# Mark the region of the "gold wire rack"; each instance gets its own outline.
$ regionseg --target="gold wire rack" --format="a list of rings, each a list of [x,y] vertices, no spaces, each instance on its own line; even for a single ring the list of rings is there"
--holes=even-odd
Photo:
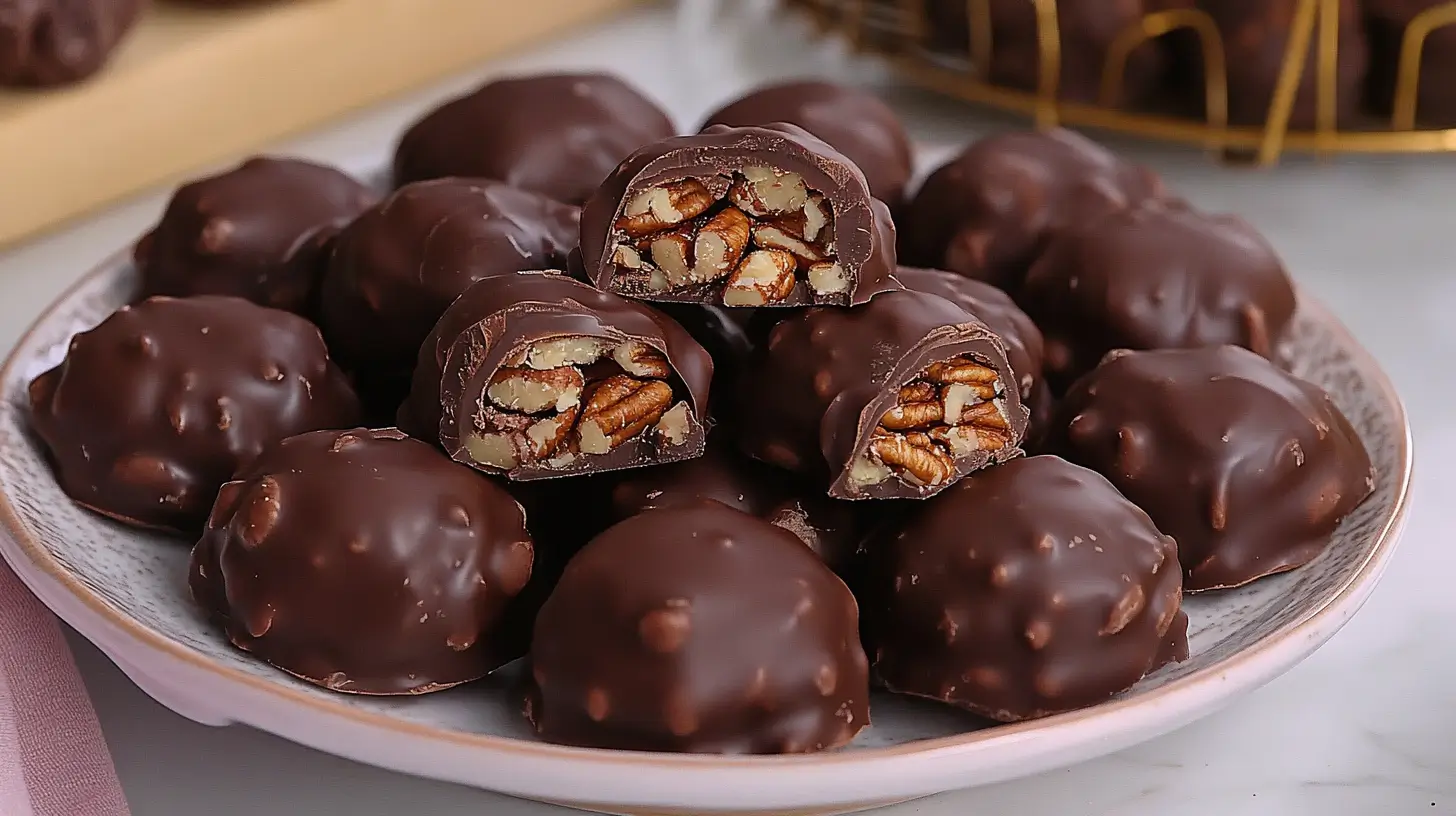
[[[1148,13],[1113,39],[1103,68],[1098,102],[1091,104],[1059,98],[1062,54],[1057,0],[1033,0],[1039,61],[1036,90],[1026,91],[994,84],[976,66],[990,66],[993,52],[991,0],[965,0],[969,29],[965,61],[947,60],[944,51],[931,46],[926,0],[786,0],[787,4],[807,12],[821,34],[839,33],[856,52],[881,55],[909,80],[940,93],[1030,116],[1039,127],[1080,126],[1203,146],[1224,156],[1249,156],[1261,164],[1273,164],[1287,150],[1318,153],[1411,153],[1456,152],[1456,129],[1421,129],[1416,125],[1424,46],[1433,31],[1456,24],[1456,0],[1430,7],[1413,18],[1402,33],[1390,117],[1358,128],[1341,128],[1336,117],[1341,0],[1298,0],[1266,117],[1260,126],[1230,125],[1227,62],[1223,35],[1213,16],[1194,8],[1177,8]],[[1204,110],[1202,118],[1119,108],[1128,59],[1141,46],[1182,29],[1197,37],[1204,70]],[[1307,130],[1291,129],[1290,120],[1312,46],[1315,50],[1315,126]],[[1427,77],[1426,81],[1456,81],[1453,77]]]

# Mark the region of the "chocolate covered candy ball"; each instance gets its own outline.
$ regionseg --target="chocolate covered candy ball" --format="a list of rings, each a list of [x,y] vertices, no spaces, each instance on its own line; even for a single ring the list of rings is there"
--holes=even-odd
[[[495,80],[436,109],[411,127],[398,145],[394,165],[395,184],[455,176],[493,179],[576,206],[586,201],[618,163],[643,145],[673,136],[676,130],[666,114],[652,101],[617,77],[603,74],[581,73],[526,76]]]
[[[847,588],[798,538],[783,529],[713,500],[640,513],[600,534],[573,559],[537,618],[532,647],[534,689],[527,714],[540,736],[549,742],[611,749],[736,754],[801,753],[845,745],[869,722],[867,663],[859,640],[857,603]]]
[[[45,87],[69,84],[88,78],[103,68],[113,51],[129,32],[145,5],[144,0],[9,0],[0,6],[0,85]]]
[[[265,306],[301,313],[308,312],[325,262],[328,239],[378,198],[372,190],[336,169],[290,158],[255,157],[228,171],[188,183],[176,190],[160,222],[139,241],[133,254],[141,274],[142,297],[162,295],[181,297],[205,294],[237,296]]]
[[[335,691],[364,694],[420,694],[475,680],[521,654],[527,622],[511,616],[510,604],[531,578],[534,551],[521,506],[497,485],[398,431],[359,429],[305,433],[272,446],[221,491],[190,563],[190,585],[194,599],[219,622],[234,645],[297,677]]]
[[[157,297],[118,310],[98,326],[74,337],[62,363],[33,380],[29,388],[32,426],[47,448],[60,485],[77,504],[136,526],[194,532],[201,527],[219,487],[271,443],[305,431],[355,425],[360,417],[358,402],[344,375],[331,361],[317,329],[302,318],[236,298],[201,296],[183,299]]]
[[[1174,200],[1115,212],[1064,231],[1037,260],[1018,295],[1018,302],[1042,329],[1046,342],[1045,372],[1054,389],[1063,390],[1077,377],[1091,369],[1112,349],[1189,348],[1227,344],[1241,345],[1267,357],[1273,355],[1296,310],[1296,293],[1276,251],[1251,225],[1234,216],[1205,214]]]
[[[1162,183],[1151,170],[1126,161],[1072,131],[1057,129],[1043,132],[1014,132],[981,139],[929,176],[898,222],[900,264],[945,269],[1013,292],[1048,240],[1065,228],[1162,194]]]
[[[725,125],[733,127],[760,126],[783,122],[798,126],[825,142],[851,160],[865,175],[872,194],[894,210],[902,204],[913,169],[913,156],[909,136],[898,116],[886,103],[863,89],[816,80],[796,80],[761,87],[723,107],[706,118],[704,126]]]
[[[1206,349],[1115,353],[1073,387],[1059,408],[1049,446],[1066,457],[1101,473],[1178,542],[1187,591],[1233,587],[1305,564],[1325,549],[1338,523],[1373,492],[1373,467],[1359,437],[1325,392],[1244,349],[1226,346]]]
[[[477,280],[527,270],[562,268],[576,241],[578,210],[538,194],[480,179],[442,179],[406,185],[362,215],[338,235],[322,287],[320,311],[323,332],[341,365],[358,376],[366,401],[391,414],[408,391],[409,380],[421,345],[448,306]]]
[[[1007,723],[1041,717],[1097,704],[1134,685],[1153,669],[1187,657],[1186,617],[1180,610],[1182,585],[1176,543],[1100,475],[1056,457],[1038,456],[1014,460],[974,475],[920,507],[898,531],[873,544],[874,567],[864,611],[878,678],[892,691],[941,701]]]

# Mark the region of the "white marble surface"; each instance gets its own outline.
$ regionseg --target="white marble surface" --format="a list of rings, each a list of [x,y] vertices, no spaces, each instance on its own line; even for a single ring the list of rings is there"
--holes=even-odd
[[[1390,370],[1409,405],[1417,441],[1417,489],[1406,539],[1382,586],[1351,625],[1305,664],[1221,714],[1162,740],[1078,768],[884,810],[885,816],[1012,814],[1020,816],[1246,816],[1395,816],[1456,813],[1456,630],[1456,594],[1449,590],[1456,554],[1446,537],[1456,478],[1441,469],[1456,453],[1456,379],[1451,376],[1456,339],[1456,157],[1290,160],[1272,170],[1231,169],[1189,151],[1120,141],[1116,147],[1151,163],[1198,205],[1240,213],[1264,228],[1307,289],[1331,304]],[[72,638],[136,816],[335,813],[364,816],[488,813],[503,816],[544,816],[567,811],[375,770],[316,753],[244,728],[211,729],[182,720],[146,698],[88,644]],[[721,20],[686,40],[668,7],[657,7],[488,67],[436,89],[276,148],[361,169],[382,163],[399,128],[435,100],[497,71],[596,66],[621,72],[660,98],[685,126],[754,81],[785,74],[820,74],[881,83],[877,72],[845,62],[833,49],[803,45],[800,25]],[[158,215],[164,199],[160,193],[122,206],[72,230],[0,254],[0,342],[11,343],[38,309],[97,261],[131,240]],[[930,158],[1006,122],[891,84],[885,92],[913,125]]]

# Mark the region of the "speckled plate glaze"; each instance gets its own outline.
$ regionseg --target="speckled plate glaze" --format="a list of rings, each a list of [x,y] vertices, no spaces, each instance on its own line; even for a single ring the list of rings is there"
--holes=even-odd
[[[206,724],[243,723],[328,752],[399,771],[605,812],[638,814],[772,813],[777,815],[842,813],[1045,771],[1103,755],[1174,730],[1215,710],[1293,667],[1341,628],[1366,600],[1393,553],[1405,512],[1411,465],[1410,433],[1403,409],[1385,374],[1339,323],[1317,304],[1305,300],[1287,352],[1294,371],[1328,389],[1358,430],[1379,469],[1376,494],[1344,523],[1328,551],[1308,567],[1236,590],[1190,598],[1192,659],[1159,672],[1116,699],[1098,707],[1038,721],[994,728],[939,705],[881,696],[873,698],[874,725],[844,750],[813,756],[728,758],[573,749],[537,743],[524,726],[506,676],[415,699],[347,697],[308,686],[232,648],[192,607],[185,589],[186,545],[122,527],[75,507],[61,493],[27,425],[26,384],[61,358],[71,335],[98,323],[133,292],[136,272],[123,256],[93,272],[49,309],[21,341],[1,373],[5,398],[0,410],[0,519],[10,535],[0,545],[8,562],[42,600],[110,656],[141,688],[175,711]]]

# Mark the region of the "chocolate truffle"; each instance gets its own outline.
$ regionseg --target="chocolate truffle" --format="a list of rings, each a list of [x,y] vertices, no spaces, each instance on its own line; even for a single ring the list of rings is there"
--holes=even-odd
[[[871,193],[894,210],[902,203],[913,169],[913,155],[909,136],[896,113],[879,98],[862,89],[823,81],[797,80],[761,87],[710,115],[704,126],[721,125],[736,127],[763,126],[781,122],[797,125],[828,144],[852,161],[866,177]]]
[[[576,240],[578,210],[540,195],[510,187],[502,183],[476,179],[442,179],[405,185],[355,221],[338,235],[322,286],[320,313],[324,334],[341,365],[359,378],[367,400],[393,413],[408,390],[409,378],[423,341],[450,303],[479,279],[526,270],[562,267]]]
[[[138,242],[134,254],[141,277],[141,296],[163,295],[181,297],[206,294],[237,296],[265,306],[301,313],[309,312],[330,237],[378,198],[369,188],[334,168],[289,158],[255,157],[228,171],[188,183],[176,190],[159,223]]]
[[[273,445],[221,491],[191,559],[189,580],[194,599],[221,624],[234,645],[303,680],[340,692],[387,695],[427,693],[477,679],[522,653],[523,633],[502,630],[509,622],[528,629],[528,623],[511,618],[510,605],[532,576],[533,548],[521,506],[497,485],[397,431],[357,429],[306,433]]]
[[[1134,685],[1153,669],[1187,657],[1186,616],[1181,611],[1181,582],[1177,545],[1098,474],[1051,456],[1025,457],[975,474],[919,508],[900,530],[875,544],[876,569],[863,614],[875,654],[874,673],[891,691],[938,700],[1002,722],[1027,720],[1094,705]]]
[[[1435,8],[1447,6],[1451,0],[1365,0],[1364,7],[1369,18],[1369,35],[1372,52],[1371,83],[1376,107],[1388,116],[1394,104],[1405,32],[1417,17]],[[1425,126],[1447,128],[1456,126],[1456,84],[1451,78],[1456,76],[1456,25],[1447,25],[1430,32],[1422,46],[1416,108],[1417,122]]]
[[[612,749],[737,754],[800,753],[846,745],[869,721],[867,662],[859,639],[857,602],[843,583],[788,531],[717,502],[704,501],[639,514],[601,533],[574,558],[537,618],[532,646],[534,689],[527,716],[547,742]]]
[[[119,43],[126,37],[145,4],[144,0],[12,0],[0,8],[0,85],[45,87],[69,84],[85,79],[102,69]]]
[[[673,136],[677,130],[657,105],[620,79],[610,75],[583,73],[513,77],[493,81],[432,111],[404,134],[395,154],[394,177],[396,185],[449,176],[493,179],[573,205],[584,203],[619,162],[643,145]]]
[[[1046,241],[1063,228],[1162,194],[1162,182],[1149,169],[1125,161],[1082,136],[1060,128],[1048,131],[1014,132],[979,140],[928,177],[900,221],[900,251],[902,264],[943,269],[1014,291]]]
[[[613,523],[649,511],[713,500],[784,528],[796,534],[837,573],[846,568],[858,545],[858,534],[861,527],[857,505],[829,497],[785,473],[748,459],[725,443],[711,442],[703,456],[658,467],[623,471],[610,490],[609,518]]]
[[[219,486],[274,441],[310,430],[354,425],[359,421],[359,405],[345,377],[331,361],[316,328],[298,316],[229,297],[203,296],[181,299],[154,297],[134,306],[124,306],[93,329],[75,335],[62,362],[33,380],[29,388],[32,426],[49,451],[60,486],[77,504],[135,526],[193,532],[201,527]]]
[[[1115,353],[1075,385],[1059,408],[1049,443],[1051,449],[1106,476],[1121,493],[1146,511],[1160,529],[1177,539],[1187,591],[1232,587],[1303,565],[1322,552],[1339,522],[1373,492],[1373,471],[1369,457],[1353,428],[1325,392],[1242,348],[1227,346],[1203,349]]]
[[[1297,297],[1276,251],[1253,227],[1235,216],[1204,214],[1180,202],[1168,201],[1115,212],[1066,230],[1050,243],[1028,274],[1017,300],[1043,331],[1046,341],[1045,372],[1055,391],[1064,390],[1075,378],[1095,367],[1107,351],[1122,348],[1143,350],[1236,344],[1271,357],[1294,314]]]
[[[400,428],[443,447],[452,458],[487,472],[527,480],[661,464],[702,455],[706,433],[702,423],[714,364],[706,351],[673,321],[651,309],[552,272],[522,273],[478,281],[448,308],[420,350],[410,395],[398,413]]]
[[[794,315],[775,326],[759,359],[739,389],[740,445],[750,456],[827,483],[829,496],[846,499],[922,498],[940,491],[968,473],[1019,454],[1028,419],[1003,340],[975,316],[943,297],[904,289],[879,295],[867,304],[849,309],[813,308]]]
[[[1262,125],[1268,121],[1273,95],[1290,45],[1291,29],[1301,0],[1196,0],[1196,6],[1212,17],[1222,33],[1227,69],[1229,117],[1233,124]],[[1340,0],[1338,56],[1335,84],[1336,120],[1346,124],[1358,115],[1369,61],[1369,49],[1356,0]],[[1311,130],[1317,125],[1317,90],[1321,73],[1318,25],[1306,56],[1290,115],[1289,128]],[[1197,40],[1185,40],[1192,47],[1197,47]],[[1205,83],[1200,76],[1198,86],[1201,91]],[[1202,60],[1193,61],[1201,68]]]
[[[612,173],[582,210],[581,249],[585,270],[599,288],[639,299],[746,307],[860,304],[893,283],[895,264],[895,228],[886,205],[871,196],[864,174],[845,156],[794,124],[773,124],[762,127],[711,126],[698,134],[665,140],[636,151]]]

